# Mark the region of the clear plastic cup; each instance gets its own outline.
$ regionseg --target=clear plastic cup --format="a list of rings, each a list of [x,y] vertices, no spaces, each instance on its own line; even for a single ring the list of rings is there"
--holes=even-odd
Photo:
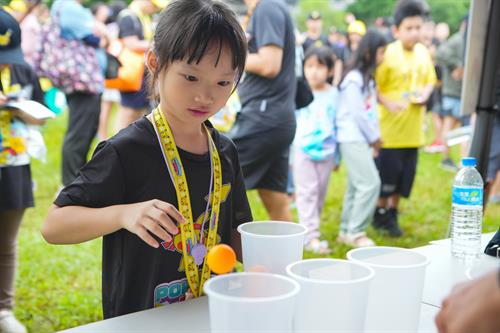
[[[301,288],[296,302],[294,320],[294,332],[362,332],[364,328],[366,309],[370,284],[375,274],[373,269],[365,265],[350,261],[338,259],[309,259],[290,264],[286,269],[289,276],[300,284]]]
[[[255,332],[292,332],[293,314],[296,298],[301,288],[296,281],[284,276],[266,273],[248,273],[244,272],[217,276],[208,280],[204,286],[204,292],[208,295],[209,301],[210,324],[212,333]]]
[[[347,258],[352,261],[368,265],[375,270],[375,274],[370,287],[365,328],[366,332],[416,332],[419,326],[420,308],[422,298],[426,267],[431,262],[426,256],[407,249],[392,247],[367,247],[352,250],[347,253]]]
[[[484,255],[480,255],[478,259],[469,263],[466,262],[465,274],[468,280],[473,280],[481,277],[487,274],[500,268],[500,261],[496,258]]]
[[[291,263],[301,260],[303,255],[304,237],[308,229],[302,225],[291,222],[269,221],[262,221],[260,222],[251,222],[242,224],[237,228],[242,237],[242,246],[244,270],[248,272],[265,272],[286,275],[286,266]]]

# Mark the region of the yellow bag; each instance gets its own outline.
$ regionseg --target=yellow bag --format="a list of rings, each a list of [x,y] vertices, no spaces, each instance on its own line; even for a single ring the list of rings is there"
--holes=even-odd
[[[121,65],[118,71],[118,77],[113,79],[105,79],[105,87],[111,89],[117,89],[122,92],[135,92],[140,90],[143,78],[145,66],[144,61],[144,53],[132,51],[125,47],[123,43],[119,40],[113,40],[108,48],[108,52],[119,59]]]

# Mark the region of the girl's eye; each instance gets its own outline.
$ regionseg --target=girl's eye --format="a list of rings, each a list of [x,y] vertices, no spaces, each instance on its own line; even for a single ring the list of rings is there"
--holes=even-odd
[[[188,81],[193,82],[197,81],[197,78],[195,76],[189,75],[185,75],[185,79]]]
[[[220,86],[224,87],[229,85],[231,83],[228,81],[222,81],[218,83]]]

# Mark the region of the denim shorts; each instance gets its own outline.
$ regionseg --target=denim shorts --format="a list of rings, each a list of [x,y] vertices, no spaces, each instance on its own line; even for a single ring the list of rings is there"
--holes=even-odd
[[[455,118],[461,120],[462,118],[460,114],[461,101],[459,98],[447,96],[443,96],[442,101],[442,111],[441,115],[444,116],[450,116]]]

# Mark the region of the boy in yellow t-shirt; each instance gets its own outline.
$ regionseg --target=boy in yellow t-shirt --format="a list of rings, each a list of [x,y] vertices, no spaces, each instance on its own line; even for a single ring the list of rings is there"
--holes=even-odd
[[[398,237],[403,234],[398,224],[397,211],[400,196],[409,197],[415,176],[417,161],[418,148],[424,144],[424,138],[423,125],[425,117],[425,105],[437,80],[431,56],[425,46],[419,43],[420,31],[423,21],[424,9],[419,1],[411,0],[398,2],[395,9],[393,31],[396,41],[387,46],[383,63],[376,69],[375,78],[378,89],[379,111],[382,146],[378,160],[379,171],[382,183],[381,192],[373,223],[374,227],[386,231],[392,236]]]

